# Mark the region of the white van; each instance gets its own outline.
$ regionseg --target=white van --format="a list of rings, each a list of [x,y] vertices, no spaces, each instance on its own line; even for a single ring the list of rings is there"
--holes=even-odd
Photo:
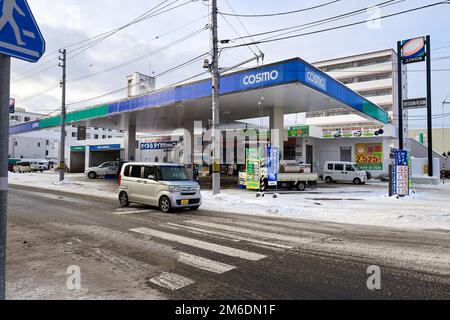
[[[191,180],[184,166],[175,164],[149,163],[127,163],[123,165],[119,178],[119,200],[121,207],[127,207],[131,203],[136,203],[149,205],[158,207],[162,212],[167,213],[173,209],[184,208],[188,208],[193,211],[198,210],[202,203],[200,188],[198,182]]]
[[[27,173],[32,172],[32,170],[31,163],[26,161],[22,161],[18,162],[14,165],[13,170],[16,173]]]
[[[360,170],[356,163],[346,162],[326,162],[324,166],[323,176],[324,180],[328,183],[339,182],[359,184],[364,184],[368,181],[367,174],[365,171]]]

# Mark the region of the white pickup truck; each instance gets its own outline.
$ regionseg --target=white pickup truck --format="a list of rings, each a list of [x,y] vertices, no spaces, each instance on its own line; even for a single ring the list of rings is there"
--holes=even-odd
[[[318,174],[311,173],[311,165],[301,165],[294,161],[282,161],[280,164],[280,170],[278,176],[278,186],[285,186],[289,189],[293,189],[294,187],[299,191],[304,191],[308,185],[316,185],[319,179]],[[262,168],[262,175],[267,176],[267,168]],[[266,186],[270,187],[267,181],[266,179]]]

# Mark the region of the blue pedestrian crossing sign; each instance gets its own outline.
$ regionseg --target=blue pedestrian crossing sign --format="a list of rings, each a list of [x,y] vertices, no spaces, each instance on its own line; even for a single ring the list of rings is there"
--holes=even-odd
[[[45,41],[34,18],[29,6],[26,0],[0,0],[0,53],[23,60],[34,62],[38,61],[45,51]]]

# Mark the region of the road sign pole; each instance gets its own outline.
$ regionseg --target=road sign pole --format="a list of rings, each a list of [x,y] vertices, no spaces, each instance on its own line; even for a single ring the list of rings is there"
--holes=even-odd
[[[61,118],[61,125],[60,158],[60,162],[59,166],[60,172],[60,182],[64,181],[65,176],[65,167],[66,169],[65,160],[65,143],[66,129],[65,131],[66,123],[66,49],[64,49],[59,52],[63,55],[58,59],[62,62],[58,65],[62,68],[63,72],[61,84],[62,90]]]
[[[8,184],[8,170],[9,136],[9,109],[5,106],[9,106],[10,90],[10,65],[11,57],[1,54],[0,55],[0,300],[4,300],[6,296],[5,292],[6,274],[6,242],[7,220],[7,206]]]
[[[429,177],[433,177],[434,170],[433,165],[433,135],[432,112],[432,100],[431,77],[431,45],[430,36],[426,36],[426,50],[427,58],[426,56],[427,73],[426,71],[427,77],[427,119],[428,141],[428,173]]]
[[[399,149],[403,150],[404,146],[404,136],[403,115],[403,81],[402,77],[403,75],[402,68],[403,64],[402,59],[402,42],[398,40],[397,47],[397,66],[398,88],[398,115]]]

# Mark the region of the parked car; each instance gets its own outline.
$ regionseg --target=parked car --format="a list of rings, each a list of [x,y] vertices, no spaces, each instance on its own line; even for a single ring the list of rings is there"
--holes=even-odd
[[[14,167],[14,172],[19,173],[23,173],[32,172],[31,162],[18,162]]]
[[[368,181],[367,174],[365,171],[360,170],[356,163],[346,162],[326,162],[324,166],[323,176],[324,180],[328,183],[339,182],[359,184],[364,184]]]
[[[30,161],[31,167],[31,171],[34,172],[40,171],[41,172],[46,171],[48,167],[48,164],[46,162]]]
[[[96,167],[92,167],[85,170],[85,176],[86,174],[89,179],[95,179],[99,177],[109,176],[113,176],[117,175],[118,166],[118,162],[116,161],[109,161],[111,162],[106,162]]]
[[[193,211],[198,210],[202,203],[202,199],[198,182],[191,180],[184,166],[175,164],[131,163],[125,163],[119,177],[119,202],[122,207],[127,207],[131,203],[136,203],[149,205],[158,207],[162,212],[166,213],[170,212],[174,209],[187,208]]]

